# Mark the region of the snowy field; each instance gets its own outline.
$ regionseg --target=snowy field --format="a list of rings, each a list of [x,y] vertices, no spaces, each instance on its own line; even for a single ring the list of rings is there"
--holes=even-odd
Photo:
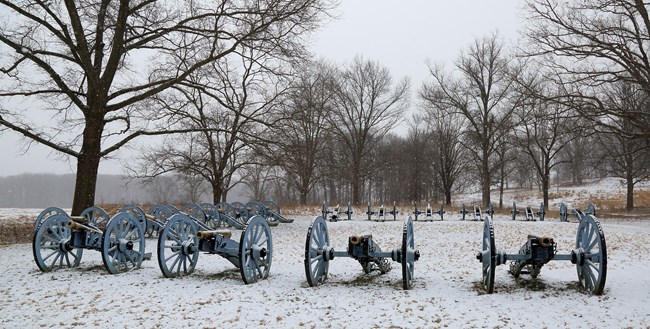
[[[85,251],[80,267],[41,274],[33,261],[31,244],[0,246],[0,263],[4,267],[0,284],[0,328],[181,328],[507,328],[650,328],[650,221],[632,222],[601,221],[607,241],[608,265],[606,289],[602,296],[592,296],[582,291],[578,283],[575,266],[568,262],[555,261],[545,265],[536,281],[524,275],[516,280],[508,273],[506,264],[497,268],[495,294],[485,295],[480,287],[481,267],[475,256],[481,247],[482,222],[460,221],[453,215],[445,222],[416,222],[414,228],[416,247],[422,254],[415,266],[414,288],[409,291],[402,290],[401,266],[393,262],[393,270],[383,276],[377,273],[363,274],[360,264],[349,258],[336,258],[331,262],[329,280],[326,284],[313,288],[307,286],[303,264],[305,237],[312,218],[299,216],[294,223],[273,228],[273,262],[269,279],[252,285],[244,285],[237,269],[217,255],[200,255],[196,271],[191,276],[175,279],[164,279],[158,267],[155,253],[157,240],[147,240],[147,251],[153,252],[153,259],[144,262],[140,270],[112,276],[104,270],[99,252]],[[568,253],[574,246],[577,223],[559,223],[556,218],[541,222],[513,222],[499,215],[494,223],[497,248],[513,253],[517,251],[529,233],[554,237],[558,245],[558,253]],[[337,250],[345,250],[349,235],[371,234],[384,251],[401,246],[403,221],[378,223],[359,220],[328,223],[331,242]],[[239,239],[239,231],[232,236]]]

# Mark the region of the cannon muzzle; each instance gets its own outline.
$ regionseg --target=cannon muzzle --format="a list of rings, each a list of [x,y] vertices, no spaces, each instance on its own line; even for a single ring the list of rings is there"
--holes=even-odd
[[[553,238],[544,236],[545,237],[538,237],[533,235],[529,235],[528,238],[534,240],[535,240],[536,243],[542,247],[546,248],[551,247],[554,243]]]
[[[353,235],[355,236],[350,236],[349,241],[350,244],[353,245],[357,245],[362,243],[364,239],[364,237],[363,236],[359,236]]]
[[[217,235],[220,235],[227,239],[231,238],[232,234],[232,231],[228,230],[212,230],[208,231],[198,231],[196,236],[200,239],[209,239]]]

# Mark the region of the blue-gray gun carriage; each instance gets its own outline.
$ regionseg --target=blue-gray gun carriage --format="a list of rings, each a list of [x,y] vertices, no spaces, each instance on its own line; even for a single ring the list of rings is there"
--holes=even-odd
[[[462,215],[461,219],[463,222],[466,218],[466,216],[470,211],[466,208],[464,203],[463,202],[460,212],[461,216]]]
[[[248,217],[248,212],[244,209],[240,212],[232,205],[226,202],[222,202],[215,205],[215,206],[219,214],[220,222],[224,225],[233,227],[237,229],[244,229],[246,221]]]
[[[482,215],[481,209],[480,207],[475,205],[474,208],[473,215],[474,213],[474,221],[481,221],[483,220]]]
[[[250,201],[246,203],[246,207],[248,211],[249,218],[254,216],[258,216],[263,218],[267,220],[270,226],[275,226],[279,225],[280,221],[275,217],[270,214],[266,206],[262,202],[258,201]]]
[[[323,217],[317,216],[313,220],[308,230],[306,239],[304,264],[308,284],[313,287],[322,284],[327,281],[330,261],[338,257],[351,257],[360,263],[365,274],[377,270],[384,274],[391,270],[389,259],[401,263],[402,267],[402,285],[404,289],[411,289],[413,285],[414,267],[414,262],[418,260],[420,255],[419,251],[415,249],[413,229],[413,224],[410,216],[404,223],[401,248],[396,248],[389,252],[382,252],[380,246],[376,244],[371,235],[357,236],[359,235],[350,236],[348,240],[348,247],[346,251],[336,251],[330,243],[326,222]]]
[[[145,235],[147,237],[153,237],[158,235],[164,224],[167,220],[170,217],[174,214],[179,212],[179,210],[172,206],[166,205],[156,205],[148,210],[147,210],[146,214],[156,219],[156,220],[146,220]]]
[[[425,210],[426,211],[421,211],[417,208],[417,204],[416,204],[414,213],[416,222],[419,214],[420,215],[424,214],[425,218],[424,221],[434,221],[433,216],[435,213],[439,216],[441,221],[445,220],[444,219],[444,214],[446,213],[443,206],[438,210],[434,212],[431,207],[430,202]]]
[[[561,203],[559,212],[560,222],[568,222],[568,209],[566,205],[567,204]]]
[[[101,252],[103,264],[109,273],[114,274],[129,271],[140,267],[142,262],[146,258],[150,258],[150,254],[145,254],[145,246],[144,227],[134,215],[126,211],[121,211],[111,218],[103,209],[96,207],[86,208],[79,216],[69,216],[64,212],[48,208],[35,231],[32,244],[33,254],[36,264],[41,271],[48,272],[56,269],[77,267],[80,263],[84,250],[95,250]]]
[[[240,237],[239,242],[230,239],[232,231],[224,229],[211,229],[202,221],[192,217],[185,213],[179,213],[170,217],[160,234],[158,242],[158,261],[162,274],[169,278],[187,275],[191,274],[195,269],[200,253],[216,254],[224,258],[239,269],[244,283],[249,284],[268,277],[272,261],[272,237],[268,221],[260,216],[254,216],[249,219]]]
[[[266,209],[266,216],[272,219],[281,223],[291,223],[295,220],[289,219],[283,216],[281,213],[280,205],[274,201],[270,200],[267,200],[262,202]]]
[[[509,254],[496,250],[493,223],[488,217],[485,218],[484,229],[482,239],[482,251],[478,253],[477,258],[482,264],[482,283],[487,293],[494,293],[495,268],[510,261],[510,273],[517,278],[522,274],[528,274],[535,279],[539,274],[543,265],[553,260],[561,260],[570,261],[576,265],[579,282],[585,290],[598,296],[603,293],[606,279],[607,265],[606,243],[602,229],[596,217],[586,214],[578,225],[575,248],[568,254],[557,254],[557,246],[552,237],[539,237],[530,235],[517,254]]]
[[[490,219],[493,219],[494,211],[493,204],[490,202],[487,207],[487,211],[486,212],[490,217]]]
[[[346,211],[342,212],[341,211],[340,205],[337,204],[332,210],[329,210],[328,206],[326,202],[323,203],[322,214],[323,218],[329,218],[330,222],[335,222],[345,219],[340,215],[345,213],[347,220],[351,220],[351,217],[353,213],[353,210],[351,206],[351,202],[348,202]]]
[[[376,212],[371,209],[371,205],[369,201],[368,205],[366,215],[367,213],[367,218],[368,220],[372,220],[372,216],[378,213]]]
[[[516,221],[517,214],[518,216],[521,212],[517,209],[516,203],[517,202],[513,201],[513,204],[511,212],[513,222],[515,219]]]
[[[416,202],[414,205],[414,211],[412,213],[414,216],[414,220],[416,221],[418,220],[418,216],[426,213],[426,209],[425,211],[418,209],[418,205]]]

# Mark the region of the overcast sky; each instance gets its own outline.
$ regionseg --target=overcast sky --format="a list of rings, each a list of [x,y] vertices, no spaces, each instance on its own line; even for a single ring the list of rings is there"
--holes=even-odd
[[[467,48],[473,40],[498,31],[500,38],[509,43],[515,42],[522,25],[520,8],[523,1],[517,0],[466,0],[462,1],[434,0],[341,0],[337,19],[329,22],[311,38],[311,49],[316,56],[328,59],[337,64],[349,63],[356,55],[361,55],[366,59],[379,62],[390,70],[396,81],[405,76],[411,77],[412,96],[427,77],[426,59],[444,64],[450,68],[461,50]],[[73,173],[76,169],[76,161],[64,161],[56,154],[41,146],[33,145],[25,155],[17,134],[7,131],[0,135],[0,176],[14,175],[24,173]],[[113,174],[123,173],[118,160],[101,161],[100,173]],[[128,154],[122,151],[121,156]]]

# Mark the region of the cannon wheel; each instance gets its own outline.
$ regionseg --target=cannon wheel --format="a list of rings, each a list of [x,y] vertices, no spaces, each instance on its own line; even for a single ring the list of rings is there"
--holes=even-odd
[[[60,208],[54,207],[49,207],[45,209],[37,216],[34,226],[33,230],[35,234],[36,233],[42,224],[48,217],[59,214],[64,214],[65,216],[65,211]]]
[[[206,225],[211,229],[216,229],[220,227],[221,225],[221,221],[219,213],[217,208],[214,204],[208,203],[201,203],[200,206],[204,211],[206,215]]]
[[[242,233],[240,238],[239,251],[239,266],[243,281],[246,284],[254,283],[268,277],[272,261],[272,248],[273,248],[271,231],[268,223],[264,218],[257,216],[253,216],[247,223],[246,227]]]
[[[108,222],[102,238],[102,260],[107,270],[112,274],[127,272],[135,268],[139,268],[144,258],[145,248],[144,228],[136,217],[128,212],[119,212]]]
[[[39,269],[44,272],[48,272],[60,268],[66,268],[75,267],[79,265],[83,252],[82,248],[75,248],[71,246],[71,229],[66,225],[70,218],[64,213],[58,213],[45,218],[36,232],[33,239],[33,253],[34,259]]]
[[[350,220],[351,220],[351,216],[353,212],[351,205],[351,202],[348,202],[347,207],[347,213],[346,211],[347,219]]]
[[[603,293],[606,280],[607,264],[606,241],[599,221],[593,215],[585,215],[580,222],[577,233],[576,242],[576,249],[580,250],[586,255],[594,255],[598,257],[594,260],[586,258],[582,265],[577,263],[577,272],[580,283],[588,291],[595,295],[599,295]]]
[[[173,210],[169,207],[164,205],[156,205],[148,210],[147,214],[154,217],[161,223],[166,223],[169,217],[170,217],[174,214]],[[159,235],[159,233],[162,229],[161,225],[153,221],[147,221],[145,232],[146,237],[152,237],[155,235]]]
[[[264,217],[262,218],[267,218],[266,208],[261,202],[255,201],[248,201],[250,202],[246,203],[246,208],[248,209],[248,213],[250,217],[257,216]]]
[[[305,252],[305,258],[304,262],[306,275],[308,283],[312,287],[317,286],[325,282],[328,276],[329,262],[329,257],[328,253],[330,248],[328,231],[326,222],[323,217],[317,215],[313,220],[308,230],[306,239]]]
[[[187,203],[181,207],[180,212],[184,212],[185,213],[199,222],[204,223],[207,225],[208,217],[205,212],[201,206],[195,203]]]
[[[97,207],[89,207],[83,211],[80,215],[86,217],[90,226],[97,228],[104,231],[110,218],[106,211],[101,208]]]
[[[484,224],[484,230],[483,234],[481,259],[482,263],[482,282],[486,292],[490,294],[493,293],[495,277],[496,259],[496,253],[494,231],[492,222],[487,215]]]
[[[139,206],[130,204],[128,204],[120,208],[119,212],[125,212],[129,213],[134,216],[139,224],[143,229],[143,231],[145,231],[147,226],[147,220],[144,212]]]
[[[517,210],[516,206],[516,202],[513,201],[512,212],[511,210],[512,215],[512,219],[513,221],[516,220]]]
[[[180,213],[172,216],[162,230],[159,236],[157,253],[159,266],[163,275],[168,278],[191,274],[194,270],[198,261],[199,254],[198,249],[197,226],[194,220],[186,214]]]
[[[412,288],[413,284],[414,267],[415,257],[415,247],[414,242],[413,223],[411,217],[409,216],[404,225],[403,232],[403,236],[401,254],[402,254],[401,261],[402,267],[403,285],[403,289],[408,290]]]
[[[568,211],[567,206],[563,203],[561,203],[560,206],[560,222],[568,222]]]
[[[277,213],[275,214],[281,215],[281,210],[279,205],[277,202],[270,200],[266,201],[264,201],[263,204],[266,208],[267,209],[271,211]]]
[[[234,202],[230,204],[233,208],[235,212],[235,216],[234,217],[237,221],[242,223],[242,228],[248,220],[249,218],[249,213],[247,209],[246,205],[240,202]]]
[[[243,229],[245,226],[245,222],[243,218],[239,216],[237,210],[230,204],[226,202],[221,202],[216,206],[218,210],[221,214],[226,215],[223,217],[228,217],[228,221],[226,218],[222,218],[222,221],[224,221],[237,229]]]

